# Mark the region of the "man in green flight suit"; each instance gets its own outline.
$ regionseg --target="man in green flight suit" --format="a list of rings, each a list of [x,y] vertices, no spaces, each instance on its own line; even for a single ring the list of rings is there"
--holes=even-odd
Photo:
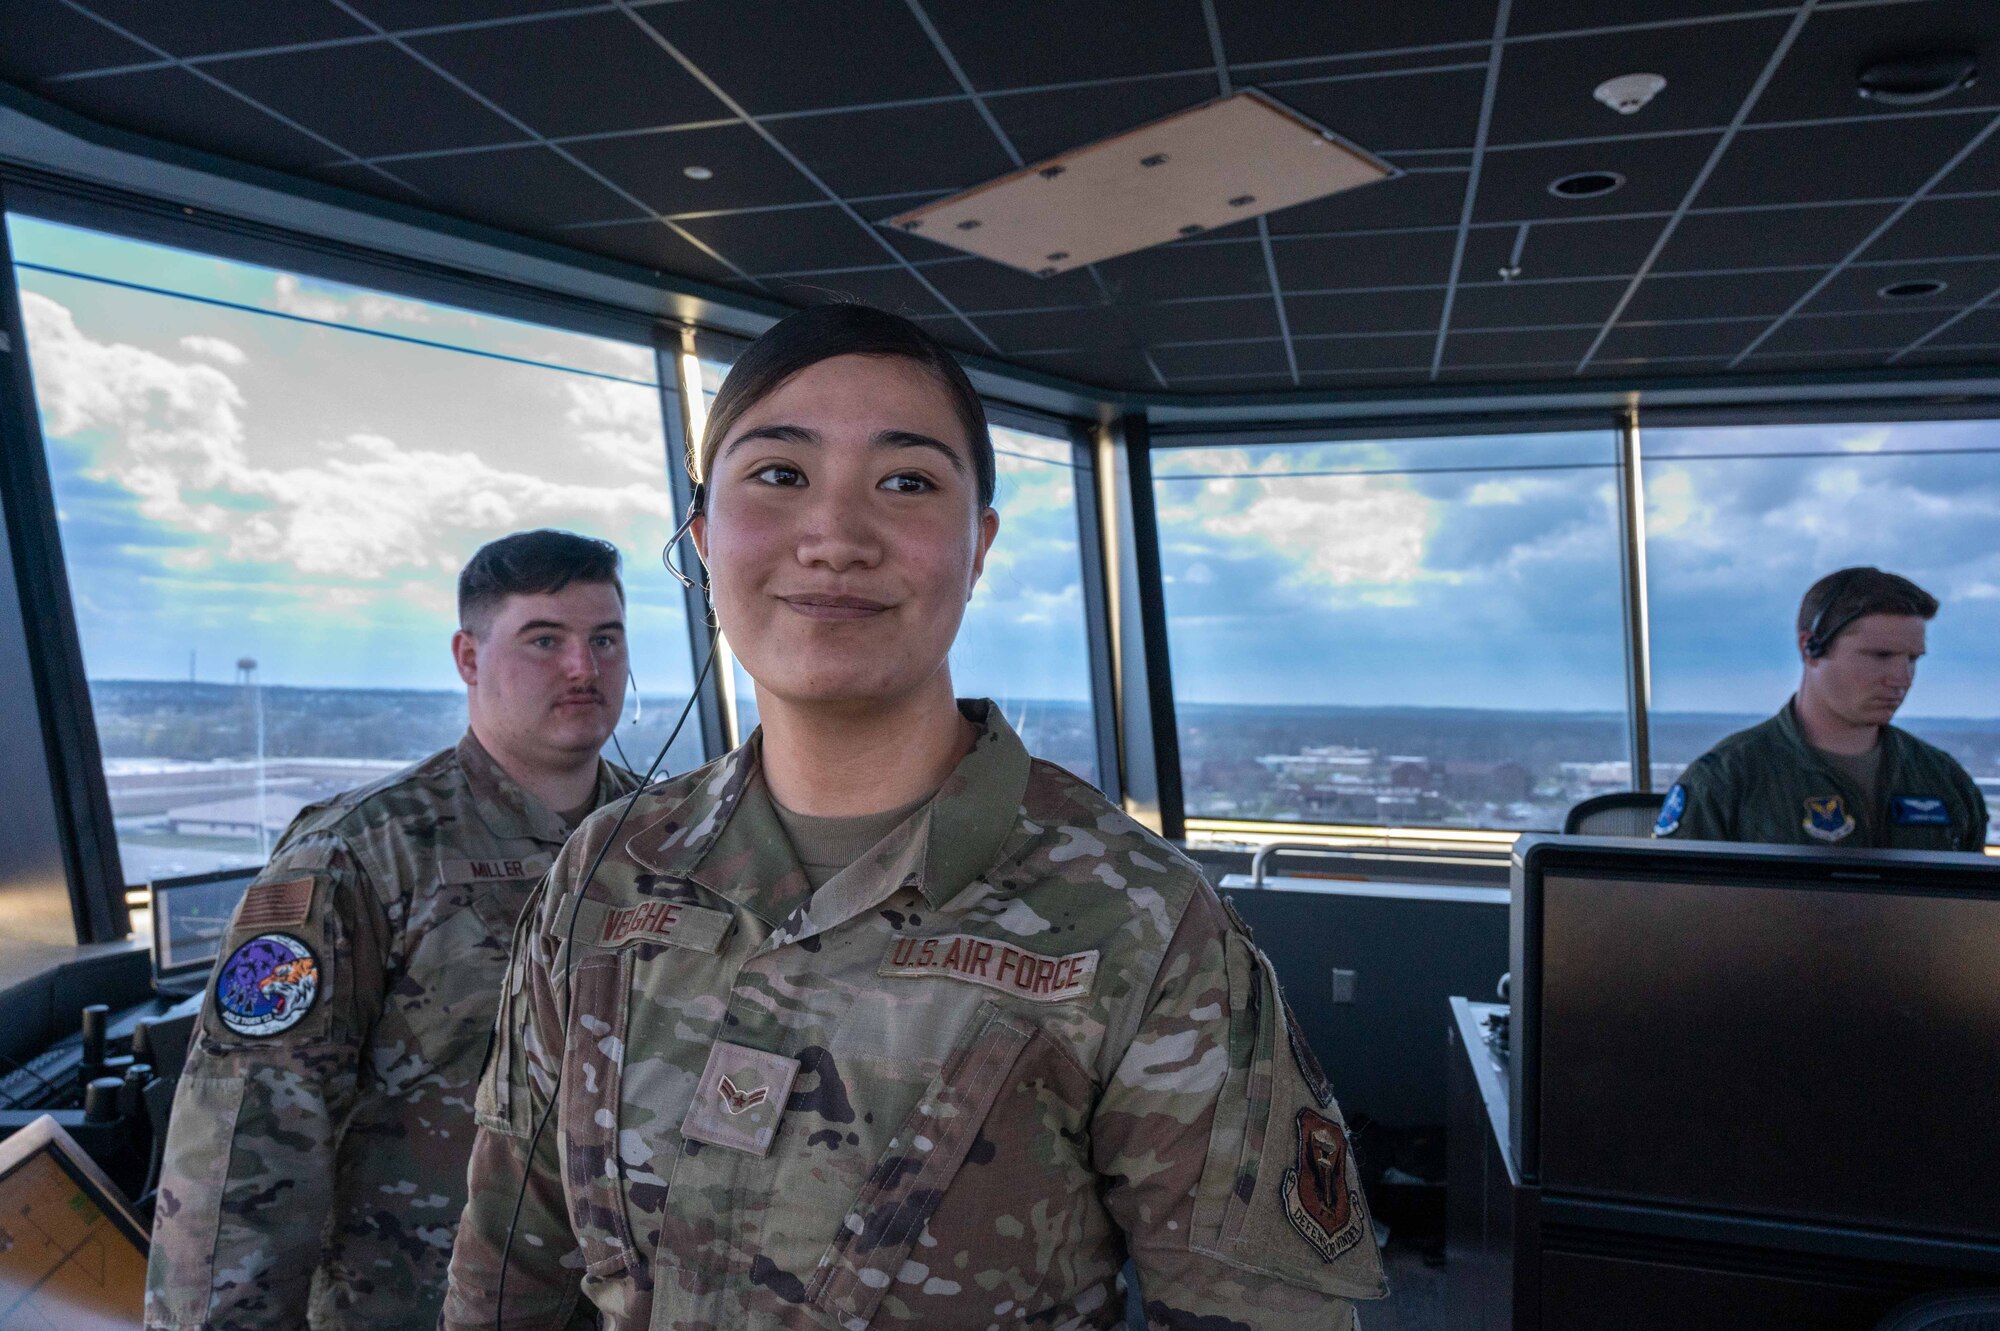
[[[1939,608],[1938,600],[1905,578],[1869,566],[1838,570],[1816,582],[1802,600],[1796,623],[1803,675],[1796,694],[1774,718],[1725,739],[1689,766],[1669,792],[1654,830],[1654,836],[1850,847],[1978,851],[1985,845],[1988,815],[1981,792],[1951,755],[1889,724],[1912,685],[1917,660],[1925,653],[1925,626]]]
[[[453,658],[468,690],[469,729],[459,742],[399,773],[300,812],[233,917],[174,1104],[153,1229],[145,1315],[148,1331],[346,1329],[429,1331],[437,1322],[474,1133],[473,1100],[507,966],[514,920],[570,833],[588,814],[636,788],[634,775],[598,756],[619,717],[627,674],[618,550],[604,541],[548,530],[513,534],[482,547],[462,571]]]

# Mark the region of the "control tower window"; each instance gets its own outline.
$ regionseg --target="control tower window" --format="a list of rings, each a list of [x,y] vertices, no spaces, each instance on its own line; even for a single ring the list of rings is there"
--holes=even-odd
[[[642,725],[619,727],[624,749],[643,766],[693,682],[681,593],[660,564],[660,546],[675,524],[656,355],[648,348],[15,215],[8,219],[63,550],[127,883],[258,862],[301,805],[393,771],[455,740],[465,725],[464,691],[449,658],[457,570],[481,543],[513,530],[548,525],[612,539],[623,551],[632,657],[645,698]],[[688,733],[673,764],[699,762],[699,740]]]
[[[1932,420],[1800,425],[1646,429],[1643,434],[1653,691],[1651,731],[1655,762],[1674,772],[1723,737],[1770,715],[1798,684],[1800,666],[1792,628],[1800,598],[1818,577],[1842,566],[1875,565],[1909,577],[1943,602],[1928,632],[1929,651],[1895,723],[1948,750],[1982,787],[1995,817],[1988,840],[2000,842],[2000,700],[1991,683],[2000,635],[2000,426],[1989,420]]]
[[[1628,786],[1615,439],[1611,431],[1166,448],[1152,457],[1186,814],[1231,819],[1514,830],[1560,828],[1565,810],[1601,782]]]

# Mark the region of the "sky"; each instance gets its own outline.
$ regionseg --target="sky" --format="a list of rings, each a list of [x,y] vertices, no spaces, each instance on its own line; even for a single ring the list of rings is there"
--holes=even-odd
[[[1610,431],[1161,451],[1154,458],[1175,690],[1179,698],[1209,702],[1460,706],[1618,712],[1625,702],[1614,439]],[[1943,601],[1905,716],[2000,716],[1991,677],[2000,639],[2000,430],[1988,421],[1648,430],[1643,437],[1653,697],[1656,710],[1769,714],[1788,697],[1800,673],[1791,627],[1799,598],[1816,578],[1846,564],[1871,563],[1911,577]]]

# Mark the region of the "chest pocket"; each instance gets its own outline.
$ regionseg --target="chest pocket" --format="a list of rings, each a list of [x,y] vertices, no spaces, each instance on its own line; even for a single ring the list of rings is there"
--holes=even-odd
[[[426,1065],[451,1080],[469,1081],[478,1075],[506,973],[514,922],[530,891],[530,882],[487,882],[474,886],[472,897],[431,928],[412,952],[388,995]]]

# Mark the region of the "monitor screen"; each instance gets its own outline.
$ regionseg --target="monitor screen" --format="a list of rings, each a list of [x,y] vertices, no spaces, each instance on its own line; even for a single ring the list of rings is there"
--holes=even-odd
[[[127,1331],[142,1324],[147,1258],[147,1237],[111,1184],[52,1119],[44,1116],[0,1144],[0,1327],[38,1331]]]
[[[2000,1237],[2000,1151],[1993,1148],[2000,1117],[2000,873],[1988,874],[1986,890],[1942,884],[1919,867],[1814,881],[1657,859],[1650,872],[1632,875],[1548,864],[1540,880],[1540,969],[1535,998],[1539,1173],[1543,1189],[1806,1220],[1987,1238]]]
[[[155,881],[151,884],[153,907],[154,968],[156,978],[162,980],[205,974],[213,965],[236,907],[261,868],[246,868]]]

